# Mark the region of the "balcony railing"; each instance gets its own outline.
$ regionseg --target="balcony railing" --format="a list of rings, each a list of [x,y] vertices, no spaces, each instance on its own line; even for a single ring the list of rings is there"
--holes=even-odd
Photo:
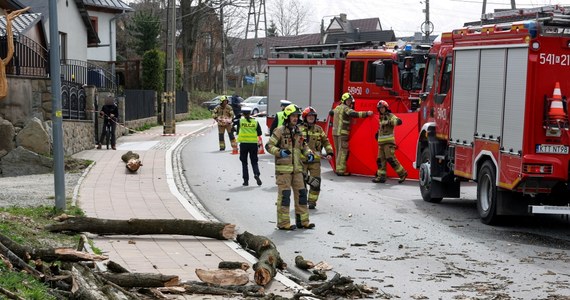
[[[6,67],[6,74],[23,76],[42,77],[46,77],[49,72],[49,54],[46,48],[37,43],[33,40],[25,36],[22,35],[14,37],[14,53],[12,59]],[[7,37],[3,35],[0,39],[0,58],[7,58]]]
[[[61,74],[62,80],[96,86],[99,91],[116,91],[115,76],[108,70],[98,65],[89,62],[77,60],[61,60]]]

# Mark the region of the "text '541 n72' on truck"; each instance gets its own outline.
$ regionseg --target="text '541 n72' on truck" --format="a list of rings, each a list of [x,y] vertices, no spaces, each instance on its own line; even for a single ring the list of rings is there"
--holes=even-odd
[[[408,45],[399,49],[393,45],[375,45],[370,42],[348,43],[293,47],[275,47],[271,53],[273,58],[268,59],[269,104],[268,105],[268,128],[279,110],[279,99],[286,99],[302,108],[312,106],[318,113],[318,122],[326,131],[332,144],[332,118],[328,112],[338,105],[342,94],[346,92],[351,93],[354,99],[354,110],[375,112],[374,118],[352,119],[349,141],[350,154],[346,163],[346,172],[354,174],[369,175],[376,175],[378,143],[375,135],[379,127],[377,104],[380,99],[389,102],[391,111],[404,121],[402,126],[397,126],[395,132],[397,148],[396,156],[408,173],[408,178],[418,178],[418,171],[412,166],[415,156],[415,145],[418,135],[418,123],[419,93],[425,68],[425,60],[429,46],[418,45],[414,46]],[[387,176],[396,177],[396,173],[389,167]],[[330,164],[335,168],[334,160]]]
[[[420,188],[423,199],[429,202],[439,202],[445,197],[456,198],[460,196],[460,183],[471,180],[477,182],[477,206],[482,223],[493,224],[503,215],[550,214],[570,214],[569,169],[570,156],[569,152],[570,138],[566,97],[570,90],[570,14],[561,6],[548,6],[539,8],[517,10],[485,15],[481,21],[442,35],[429,52],[421,96],[422,101],[419,112],[420,126],[415,162],[420,174]]]

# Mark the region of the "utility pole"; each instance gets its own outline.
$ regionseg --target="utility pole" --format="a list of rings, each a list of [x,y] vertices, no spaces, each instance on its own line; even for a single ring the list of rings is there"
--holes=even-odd
[[[486,8],[487,0],[483,0],[482,7],[482,16],[486,14]]]
[[[433,23],[430,21],[429,14],[429,0],[424,0],[426,5],[424,10],[425,16],[425,20],[422,24],[421,27],[421,31],[425,34],[424,41],[424,42],[429,43],[430,41],[430,36],[434,29]]]
[[[65,187],[64,164],[63,135],[62,118],[60,63],[59,36],[57,12],[57,0],[49,0],[49,20],[50,42],[50,72],[51,86],[52,118],[53,128],[52,126],[53,142],[54,170],[54,180],[55,206],[57,210],[66,210]]]
[[[225,68],[226,62],[225,64],[226,56],[226,46],[225,35],[224,22],[224,18],[223,9],[225,2],[221,2],[220,5],[220,15],[221,31],[222,63],[222,94],[225,95],[227,94],[226,85],[226,75]]]
[[[167,39],[166,60],[167,66],[165,71],[166,77],[166,84],[165,91],[163,95],[164,109],[164,117],[163,134],[175,134],[176,130],[175,129],[175,99],[176,101],[175,92],[175,74],[176,66],[175,62],[176,58],[176,0],[169,0],[167,27]]]
[[[516,9],[516,5],[515,0],[511,0],[511,9]]]

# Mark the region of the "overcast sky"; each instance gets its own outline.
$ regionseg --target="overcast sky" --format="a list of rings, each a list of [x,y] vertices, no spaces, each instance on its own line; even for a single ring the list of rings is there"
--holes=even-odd
[[[318,32],[321,18],[325,18],[326,25],[331,15],[338,15],[345,12],[348,19],[359,19],[379,16],[383,29],[393,29],[397,36],[409,36],[416,32],[421,30],[421,25],[425,20],[425,0],[353,0],[349,1],[343,0],[300,0],[314,12],[311,24],[312,32]],[[479,20],[482,10],[482,0],[430,0],[430,20],[434,25],[434,32],[439,33],[461,27],[464,22]],[[570,0],[553,1],[543,0],[516,0],[517,8],[542,6],[552,4],[560,4],[570,6]],[[487,0],[487,12],[491,12],[497,8],[510,8],[511,0]],[[267,0],[265,5],[269,5],[271,0]]]
[[[425,20],[425,0],[299,0],[310,12],[310,27],[307,33],[319,33],[321,19],[325,19],[325,27],[329,23],[331,16],[337,16],[341,13],[346,13],[348,20],[379,17],[384,30],[392,29],[396,32],[396,36],[410,36],[417,32],[421,31],[421,25]],[[430,0],[430,20],[434,26],[434,34],[438,34],[444,31],[448,31],[462,26],[464,22],[479,20],[482,12],[482,0]],[[515,0],[517,8],[559,4],[570,7],[570,0]],[[511,0],[488,0],[486,11],[491,12],[495,9],[507,9],[511,7]],[[267,25],[269,25],[271,6],[275,0],[265,0],[268,17]],[[122,0],[127,3],[141,1],[139,0]],[[246,3],[250,2],[246,0],[241,0]]]

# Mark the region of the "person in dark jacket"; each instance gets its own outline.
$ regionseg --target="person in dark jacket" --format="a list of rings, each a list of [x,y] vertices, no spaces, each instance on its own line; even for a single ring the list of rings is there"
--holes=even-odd
[[[109,95],[105,100],[105,103],[99,112],[99,117],[104,119],[102,130],[97,149],[101,149],[101,144],[105,138],[107,134],[107,130],[110,130],[110,138],[111,148],[116,151],[116,138],[115,133],[116,125],[118,121],[118,114],[119,114],[117,105],[115,104],[113,96]],[[107,143],[107,150],[108,148],[108,144],[109,140]]]

